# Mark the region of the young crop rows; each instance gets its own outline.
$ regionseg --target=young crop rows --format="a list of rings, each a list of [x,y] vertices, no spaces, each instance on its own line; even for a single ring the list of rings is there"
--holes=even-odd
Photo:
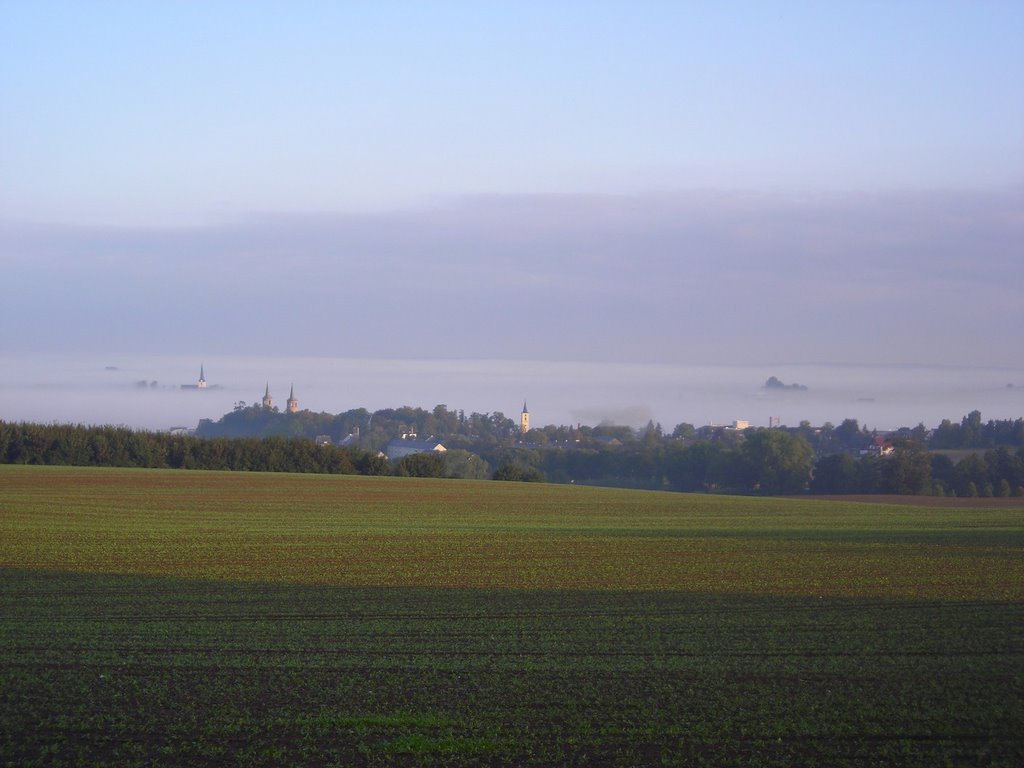
[[[0,766],[250,765],[631,765],[1012,766],[1024,764],[1024,579],[1024,510],[1010,507],[964,510],[734,499],[579,489],[361,478],[240,478],[235,474],[0,468]]]

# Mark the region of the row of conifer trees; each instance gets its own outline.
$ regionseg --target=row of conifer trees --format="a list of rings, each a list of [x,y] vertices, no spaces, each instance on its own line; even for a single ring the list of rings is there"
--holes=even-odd
[[[218,438],[208,439],[165,433],[138,431],[123,427],[10,423],[0,422],[0,463],[128,467],[349,474],[387,474],[390,470],[387,460],[367,451],[329,446],[319,446],[309,439],[265,438]]]

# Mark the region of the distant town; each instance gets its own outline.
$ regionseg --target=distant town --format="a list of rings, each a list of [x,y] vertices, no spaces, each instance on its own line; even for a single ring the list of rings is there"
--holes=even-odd
[[[360,407],[333,415],[301,409],[294,384],[290,384],[283,410],[278,407],[268,381],[258,402],[237,402],[233,410],[216,420],[202,419],[194,430],[177,430],[204,439],[231,438],[283,438],[308,440],[320,448],[333,447],[367,452],[397,467],[406,462],[406,471],[481,479],[492,476],[653,489],[771,493],[878,493],[985,496],[1024,495],[1024,419],[983,422],[979,411],[929,427],[922,424],[889,431],[870,430],[851,419],[835,424],[783,426],[773,417],[762,427],[740,418],[728,424],[693,425],[684,422],[667,429],[652,421],[640,428],[616,425],[534,425],[526,400],[515,418],[501,412],[469,413],[440,404],[430,410],[407,406],[372,411]],[[793,392],[807,391],[806,385],[784,383],[771,376],[763,387]],[[422,454],[438,459],[428,465]],[[202,373],[197,389],[206,385]]]
[[[334,414],[301,409],[298,388],[291,382],[281,409],[268,380],[253,403],[240,402],[218,419],[201,419],[195,428],[179,427],[160,433],[121,428],[0,423],[0,463],[21,463],[156,467],[223,470],[384,474],[446,478],[539,481],[692,492],[754,494],[893,494],[992,498],[1024,495],[1024,418],[984,421],[980,410],[934,425],[919,424],[888,431],[872,430],[850,418],[835,424],[785,426],[773,417],[763,426],[739,418],[728,424],[676,424],[667,429],[652,420],[640,427],[605,424],[536,425],[525,398],[514,417],[500,411],[467,413],[440,403],[429,410],[410,406],[374,410],[355,408]],[[808,388],[770,377],[763,387],[799,394]],[[181,385],[182,390],[201,392],[213,389],[201,364],[197,381]]]

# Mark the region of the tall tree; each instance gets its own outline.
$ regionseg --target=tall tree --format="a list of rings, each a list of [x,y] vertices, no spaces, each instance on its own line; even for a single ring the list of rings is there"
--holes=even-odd
[[[811,447],[805,439],[778,429],[747,430],[744,442],[740,450],[741,457],[746,465],[745,472],[749,488],[763,494],[796,493],[803,491],[809,479],[813,455]]]
[[[904,495],[929,495],[932,490],[931,460],[929,455],[920,444],[910,440],[897,443],[893,453],[883,458],[880,465],[881,479],[880,491],[884,493]]]

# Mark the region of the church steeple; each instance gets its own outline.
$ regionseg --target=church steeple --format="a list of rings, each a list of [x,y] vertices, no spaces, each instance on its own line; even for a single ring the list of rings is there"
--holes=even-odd
[[[207,388],[207,383],[205,377],[204,369],[204,365],[201,363],[201,370],[200,375],[197,386],[200,389]]]
[[[269,389],[269,382],[267,382],[265,393],[262,400],[262,404],[263,408],[268,409],[273,408],[273,400],[270,394]]]
[[[521,420],[520,425],[522,435],[530,431],[530,417],[525,399],[524,399],[523,409],[521,415]]]
[[[287,411],[290,413],[296,413],[298,410],[298,402],[294,395],[294,384],[292,383],[289,397],[287,401]]]

